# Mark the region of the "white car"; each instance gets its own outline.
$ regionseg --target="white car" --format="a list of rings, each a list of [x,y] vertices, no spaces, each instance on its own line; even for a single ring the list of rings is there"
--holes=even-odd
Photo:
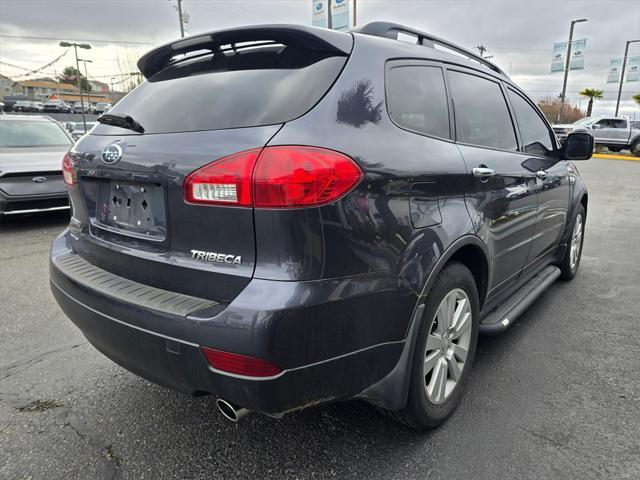
[[[1,115],[0,120],[0,216],[14,214],[69,209],[67,190],[64,184],[61,165],[64,154],[71,146],[73,142],[70,136],[60,124],[48,117],[39,115]]]

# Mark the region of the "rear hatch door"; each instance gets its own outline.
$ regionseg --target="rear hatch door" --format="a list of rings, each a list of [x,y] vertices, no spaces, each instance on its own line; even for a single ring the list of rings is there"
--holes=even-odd
[[[120,276],[155,287],[225,303],[232,301],[253,276],[256,255],[253,207],[190,204],[185,201],[183,186],[186,177],[195,170],[227,156],[266,145],[284,123],[302,115],[312,108],[330,88],[345,64],[348,53],[333,45],[310,29],[277,27],[231,30],[180,41],[154,50],[140,60],[139,68],[149,78],[117,104],[108,114],[132,117],[143,129],[143,133],[109,124],[98,125],[74,146],[72,156],[77,169],[77,186],[70,189],[75,216],[80,225],[72,237],[74,249],[92,263]],[[351,46],[351,35],[330,33],[343,45]]]

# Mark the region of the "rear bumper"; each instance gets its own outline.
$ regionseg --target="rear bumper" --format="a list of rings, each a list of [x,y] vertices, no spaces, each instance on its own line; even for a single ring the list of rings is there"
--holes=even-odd
[[[369,318],[369,327],[362,330],[358,339],[354,337],[363,320],[344,313],[350,311],[349,303],[360,304],[364,295],[355,288],[355,294],[314,304],[306,308],[290,306],[296,302],[288,293],[304,288],[308,303],[321,294],[313,289],[326,289],[324,282],[304,282],[291,289],[293,282],[278,282],[253,280],[239,297],[212,318],[206,318],[201,314],[180,316],[156,310],[100,292],[75,281],[57,266],[57,258],[71,254],[66,232],[53,242],[50,269],[52,292],[61,308],[92,344],[105,355],[127,369],[158,384],[191,394],[209,393],[248,409],[270,414],[278,414],[316,404],[354,397],[389,373],[397,362],[405,342],[403,336],[395,338],[383,330],[387,340],[373,336],[370,330],[375,327],[375,318]],[[252,379],[216,371],[210,368],[201,350],[202,346],[258,357],[270,361],[284,369],[279,375],[263,379]],[[381,303],[389,301],[388,297],[372,288],[365,296],[371,308],[362,309],[362,315],[371,315],[371,309],[388,310]],[[327,332],[324,328],[337,328],[334,322],[317,314],[321,311],[329,314],[331,310],[342,326],[337,332]],[[248,296],[256,299],[247,303]]]

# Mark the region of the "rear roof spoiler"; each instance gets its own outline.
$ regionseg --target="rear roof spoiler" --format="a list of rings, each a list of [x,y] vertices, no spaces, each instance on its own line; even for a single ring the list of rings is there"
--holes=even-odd
[[[246,42],[264,42],[280,44],[321,52],[332,53],[336,55],[345,56],[350,54],[353,44],[353,39],[351,35],[326,29],[293,25],[259,25],[229,29],[195,35],[170,42],[155,48],[142,56],[136,64],[145,78],[149,78],[171,64],[171,59],[176,56],[202,50],[219,51],[221,46],[230,45]]]
[[[485,66],[504,77],[508,77],[503,70],[493,63],[479,55],[454,43],[425,32],[402,25],[390,22],[376,21],[357,28],[351,31],[363,34],[393,39],[397,41],[399,33],[406,34],[417,38],[418,45],[433,48],[437,45],[442,46],[456,53]]]

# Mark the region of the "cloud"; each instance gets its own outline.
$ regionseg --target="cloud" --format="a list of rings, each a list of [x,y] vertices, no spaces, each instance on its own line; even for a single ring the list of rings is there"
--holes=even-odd
[[[605,88],[606,99],[595,104],[595,113],[610,107],[617,93],[616,85],[605,84],[609,58],[623,55],[624,41],[640,37],[640,1],[634,0],[460,0],[439,1],[417,0],[358,0],[358,23],[383,20],[406,24],[448,39],[469,48],[484,45],[495,62],[535,98],[558,95],[562,86],[562,73],[550,74],[549,69],[553,42],[567,40],[570,19],[585,17],[590,21],[576,25],[575,38],[588,38],[584,71],[570,71],[567,98],[574,103],[579,101],[578,91],[585,87]],[[155,46],[179,36],[175,0],[0,0],[0,33],[6,35],[51,37],[57,39],[79,39],[149,43]],[[187,33],[197,33],[241,25],[267,23],[311,24],[311,0],[182,0],[189,17]],[[56,40],[37,40],[0,37],[0,57],[4,61],[33,68],[46,63],[61,53]],[[117,61],[124,56],[136,57],[152,46],[91,42],[94,49],[82,53],[93,60],[89,73],[98,76],[119,73],[123,68]],[[640,89],[639,83],[625,85],[625,99]],[[15,75],[21,71],[2,66],[2,74]],[[67,57],[55,67],[59,71],[70,63]],[[631,113],[635,107],[628,100],[625,104],[625,112]],[[640,44],[635,44],[631,53],[640,55]]]

